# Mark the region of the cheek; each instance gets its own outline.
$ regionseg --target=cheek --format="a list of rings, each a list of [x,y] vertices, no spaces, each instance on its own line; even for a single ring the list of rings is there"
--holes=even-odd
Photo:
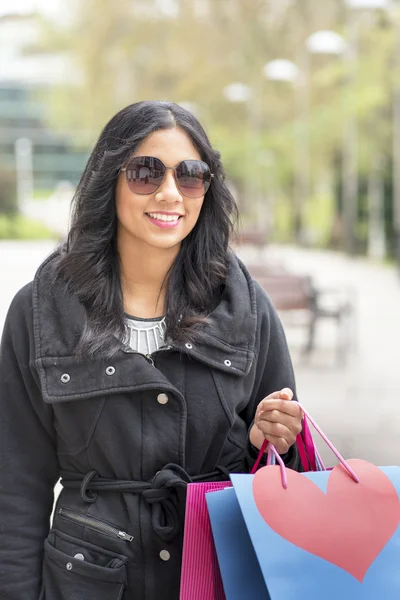
[[[122,222],[132,218],[137,213],[143,213],[142,207],[142,203],[140,199],[139,200],[128,190],[123,188],[117,191],[115,201],[115,207],[117,219]]]
[[[200,216],[204,201],[202,199],[200,200],[194,201],[193,206],[192,204],[189,211],[189,221],[192,228],[195,225],[198,220]]]
[[[123,220],[125,214],[127,210],[128,203],[127,192],[124,185],[120,177],[117,183],[115,191],[115,208],[118,221],[119,220]]]

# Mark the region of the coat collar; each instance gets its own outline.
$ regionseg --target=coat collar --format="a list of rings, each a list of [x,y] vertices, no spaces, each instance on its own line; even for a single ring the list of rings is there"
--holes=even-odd
[[[173,345],[176,349],[212,367],[231,374],[246,375],[250,370],[254,357],[254,352],[257,322],[257,311],[254,284],[247,270],[232,251],[229,255],[230,266],[225,288],[219,304],[209,316],[208,322],[202,329],[202,333],[198,340],[192,344]],[[57,250],[40,266],[35,277],[33,287],[33,314],[36,356],[37,360],[66,357],[72,357],[81,334],[84,320],[84,308],[76,298],[66,293],[61,283],[55,282],[52,267],[58,255]]]

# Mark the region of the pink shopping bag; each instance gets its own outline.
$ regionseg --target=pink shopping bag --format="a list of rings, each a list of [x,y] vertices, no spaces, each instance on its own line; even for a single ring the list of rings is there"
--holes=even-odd
[[[206,492],[218,491],[233,485],[228,481],[219,481],[217,482],[205,482],[188,484],[187,489],[186,509],[181,579],[180,600],[225,600],[225,596],[208,514],[206,502]]]

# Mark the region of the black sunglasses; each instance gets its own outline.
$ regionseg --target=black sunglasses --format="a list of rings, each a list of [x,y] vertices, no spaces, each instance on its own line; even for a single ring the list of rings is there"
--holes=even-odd
[[[141,195],[146,195],[154,193],[160,186],[164,180],[167,170],[173,170],[177,186],[181,193],[185,196],[191,198],[198,198],[206,194],[211,182],[211,178],[215,176],[210,172],[210,168],[205,162],[198,160],[183,160],[175,167],[166,167],[161,160],[155,157],[147,156],[138,156],[130,159],[125,167],[121,168],[121,171],[126,173],[126,180],[129,188],[133,193]]]

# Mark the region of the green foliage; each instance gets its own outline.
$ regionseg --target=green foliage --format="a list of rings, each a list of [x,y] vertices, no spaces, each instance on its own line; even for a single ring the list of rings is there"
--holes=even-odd
[[[17,203],[16,184],[15,173],[10,170],[2,169],[0,172],[0,215],[11,215],[17,213]]]
[[[78,132],[77,136],[93,141],[110,116],[123,106],[142,99],[164,99],[195,104],[198,117],[206,126],[212,141],[222,154],[228,177],[237,191],[241,207],[248,211],[254,193],[275,198],[277,235],[286,239],[291,238],[293,219],[293,190],[296,172],[296,122],[302,120],[309,128],[311,189],[303,208],[306,225],[316,243],[324,244],[338,218],[335,194],[337,183],[330,177],[330,189],[320,192],[317,185],[328,172],[335,173],[334,165],[342,154],[344,133],[350,119],[357,119],[360,176],[366,175],[377,153],[390,161],[392,144],[392,111],[393,85],[400,83],[400,73],[396,59],[396,20],[400,28],[400,13],[392,12],[390,17],[380,10],[354,13],[358,32],[358,62],[353,66],[341,56],[311,55],[306,70],[305,43],[310,34],[320,30],[333,30],[347,37],[349,24],[344,0],[188,0],[178,0],[179,13],[161,16],[161,4],[151,0],[120,0],[111,4],[108,0],[88,0],[71,5],[71,21],[57,29],[46,24],[46,44],[53,50],[69,50],[79,81],[70,86],[69,82],[53,90],[50,115],[53,125]],[[301,85],[266,80],[263,74],[264,63],[277,58],[284,58],[295,62],[308,76],[309,110],[306,117],[301,99]],[[248,104],[227,102],[223,90],[226,85],[239,81],[251,87],[253,95]]]
[[[53,233],[48,228],[42,224],[18,214],[10,215],[0,214],[0,239],[27,240],[35,240],[50,239],[55,237]]]

